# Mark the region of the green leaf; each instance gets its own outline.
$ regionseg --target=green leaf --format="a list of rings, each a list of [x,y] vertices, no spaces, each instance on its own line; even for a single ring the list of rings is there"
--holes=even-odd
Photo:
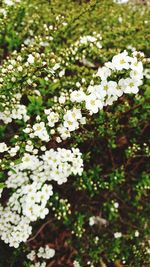
[[[2,189],[6,187],[7,186],[3,183],[0,183],[0,189]]]

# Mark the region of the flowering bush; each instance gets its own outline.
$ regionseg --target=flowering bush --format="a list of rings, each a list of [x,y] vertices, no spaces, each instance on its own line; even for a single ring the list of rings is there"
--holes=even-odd
[[[150,246],[147,213],[149,206],[147,201],[150,184],[148,174],[148,160],[150,154],[147,135],[149,111],[146,109],[149,103],[149,60],[146,40],[139,46],[138,37],[132,40],[134,34],[127,36],[128,31],[135,31],[136,27],[132,21],[133,16],[137,15],[139,26],[143,18],[146,25],[147,9],[142,5],[140,15],[137,7],[131,4],[122,6],[112,1],[102,1],[102,6],[96,1],[81,4],[81,11],[78,2],[69,1],[70,14],[66,14],[66,3],[45,1],[41,4],[38,0],[29,1],[13,0],[3,0],[0,12],[0,21],[2,28],[0,54],[1,63],[0,68],[0,175],[0,227],[1,249],[4,256],[1,261],[0,266],[23,266],[34,266],[38,267],[51,266],[107,266],[107,264],[137,266],[149,263]],[[129,12],[130,26],[127,32],[122,21],[125,10]],[[120,42],[117,31],[124,32],[126,39]],[[99,26],[95,22],[101,9],[102,13]],[[112,9],[110,16],[106,15],[106,8]],[[139,32],[144,35],[145,26]],[[116,45],[113,39],[113,33],[116,39]],[[88,19],[90,12],[93,17]],[[9,254],[8,261],[5,257]],[[89,28],[91,20],[91,31]]]

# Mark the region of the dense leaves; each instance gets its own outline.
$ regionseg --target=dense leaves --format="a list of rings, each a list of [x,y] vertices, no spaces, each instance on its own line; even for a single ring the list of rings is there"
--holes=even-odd
[[[91,81],[91,76],[96,81],[94,73],[116,54],[126,49],[130,52],[137,50],[146,54],[142,57],[145,73],[143,82],[137,95],[124,94],[111,106],[107,106],[96,114],[89,116],[83,104],[84,113],[87,118],[87,124],[82,126],[72,134],[70,138],[60,143],[59,147],[68,149],[78,147],[83,154],[84,168],[82,175],[72,175],[65,184],[60,185],[52,182],[54,193],[48,201],[49,213],[44,220],[33,222],[33,231],[28,240],[17,248],[10,248],[1,241],[0,246],[0,267],[34,266],[27,257],[28,253],[33,250],[37,253],[39,248],[47,245],[56,251],[54,257],[46,260],[48,266],[56,267],[89,266],[93,267],[125,266],[148,267],[150,263],[150,223],[149,219],[150,211],[149,197],[150,181],[149,173],[150,169],[149,165],[150,149],[149,145],[150,89],[149,48],[150,44],[149,21],[150,10],[149,5],[141,3],[144,1],[130,1],[126,4],[117,4],[110,0],[94,1],[62,1],[58,0],[50,1],[29,0],[19,1],[9,1],[14,4],[10,5],[6,1],[2,1],[0,8],[0,111],[4,112],[4,108],[17,109],[15,105],[19,103],[27,108],[27,113],[20,111],[21,118],[12,116],[12,121],[5,123],[1,119],[0,132],[0,142],[4,142],[9,146],[18,146],[17,150],[1,156],[0,185],[0,190],[3,190],[1,201],[4,208],[12,192],[6,188],[7,170],[13,171],[13,163],[19,164],[30,143],[26,143],[29,138],[28,132],[22,131],[30,125],[34,125],[39,119],[46,120],[45,108],[49,109],[56,104],[55,97],[59,96],[60,92],[67,93],[80,87],[87,88]],[[35,136],[32,143],[41,155],[45,149],[56,149],[58,144],[55,134],[51,132],[49,128],[44,126],[49,135],[53,136],[51,140],[43,145],[43,140]],[[84,36],[92,36],[96,41],[84,42]],[[113,74],[116,80],[120,78],[122,73]],[[67,99],[67,105],[71,109],[74,105]],[[61,101],[56,107],[61,106]],[[34,54],[34,59],[30,56]]]

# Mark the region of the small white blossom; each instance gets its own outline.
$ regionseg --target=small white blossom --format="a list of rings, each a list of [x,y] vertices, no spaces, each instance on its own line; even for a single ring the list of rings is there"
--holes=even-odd
[[[92,226],[95,224],[95,217],[93,216],[89,218],[89,225]]]
[[[117,239],[122,237],[122,233],[120,232],[116,232],[115,234],[114,232],[114,237]]]
[[[1,143],[0,144],[0,153],[2,153],[8,150],[8,149],[7,145],[3,142]]]
[[[32,54],[31,53],[28,57],[27,61],[29,64],[33,64],[34,62],[34,58]]]
[[[134,237],[139,237],[139,232],[140,231],[136,230],[134,235],[136,236]]]

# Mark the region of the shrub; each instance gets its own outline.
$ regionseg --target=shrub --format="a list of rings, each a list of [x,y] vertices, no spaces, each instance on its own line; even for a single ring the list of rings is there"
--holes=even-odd
[[[0,219],[1,257],[0,266],[56,266],[144,266],[148,266],[150,249],[148,219],[149,206],[148,193],[150,186],[148,171],[148,167],[150,153],[148,136],[149,124],[149,38],[145,38],[148,34],[149,12],[148,5],[137,3],[118,4],[111,1],[41,1],[35,0],[31,1],[5,0],[1,3],[0,16],[1,31],[0,42],[0,122],[0,185],[1,201],[0,208],[1,214]]]

